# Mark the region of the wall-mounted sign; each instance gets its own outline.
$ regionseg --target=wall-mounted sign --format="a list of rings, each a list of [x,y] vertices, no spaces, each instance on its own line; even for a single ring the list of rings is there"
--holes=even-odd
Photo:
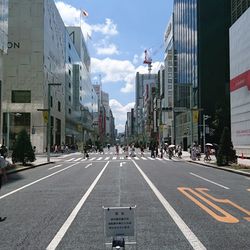
[[[16,48],[20,48],[20,42],[8,42],[8,49]]]

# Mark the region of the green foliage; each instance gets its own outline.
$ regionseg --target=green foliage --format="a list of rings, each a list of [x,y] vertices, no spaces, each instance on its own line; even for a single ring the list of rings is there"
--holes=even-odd
[[[236,160],[236,154],[234,149],[233,148],[233,144],[232,144],[230,131],[228,127],[224,127],[224,128],[220,141],[220,143],[217,158],[217,165],[220,166],[225,166],[229,165],[229,163],[237,161]]]
[[[26,130],[22,130],[18,135],[16,143],[15,142],[13,151],[12,155],[12,158],[14,162],[22,162],[24,166],[27,162],[31,162],[35,161],[35,156],[31,143],[29,136]]]

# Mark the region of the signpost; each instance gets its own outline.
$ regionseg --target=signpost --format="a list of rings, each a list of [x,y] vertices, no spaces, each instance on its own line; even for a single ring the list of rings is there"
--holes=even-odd
[[[135,208],[137,207],[106,207],[108,208],[103,207],[104,211],[104,222],[105,236],[108,237],[112,237],[113,239],[111,245],[112,243],[112,248],[123,247],[121,248],[125,249],[125,237],[132,236],[136,237],[135,236]],[[126,244],[131,245],[136,245],[136,242],[126,242]],[[108,244],[109,245],[111,243],[106,243],[106,245]]]

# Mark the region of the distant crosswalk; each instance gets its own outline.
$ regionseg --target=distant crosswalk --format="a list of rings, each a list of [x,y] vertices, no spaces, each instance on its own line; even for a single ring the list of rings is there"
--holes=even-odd
[[[79,155],[75,155],[75,157],[70,157],[69,155],[69,159],[65,159],[65,157],[62,157],[62,161],[63,160],[67,162],[75,162],[94,161],[103,161],[122,160],[130,160],[132,159],[136,161],[142,160],[143,161],[181,161],[181,159],[180,159],[175,158],[169,159],[165,157],[161,158],[155,157],[157,158],[151,158],[151,157],[146,155],[140,156],[131,157],[129,156],[127,157],[123,155],[101,155],[95,156],[95,154],[91,154],[89,158],[88,159],[83,157],[84,156],[79,157]]]

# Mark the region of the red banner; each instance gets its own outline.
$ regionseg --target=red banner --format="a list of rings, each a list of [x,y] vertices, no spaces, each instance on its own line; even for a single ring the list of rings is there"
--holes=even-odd
[[[250,91],[250,70],[247,71],[239,75],[230,81],[230,91],[232,92],[240,88],[247,86],[249,91]]]

